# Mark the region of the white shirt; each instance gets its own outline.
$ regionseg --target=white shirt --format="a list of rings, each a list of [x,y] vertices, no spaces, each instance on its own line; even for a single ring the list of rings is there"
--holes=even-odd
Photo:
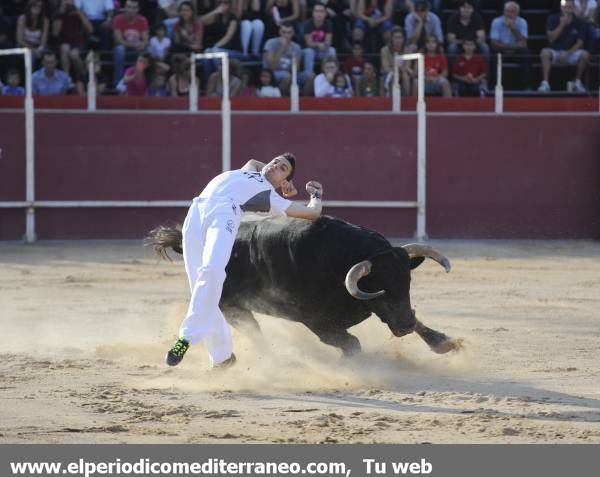
[[[277,193],[270,182],[259,172],[246,171],[242,170],[235,170],[222,173],[211,180],[198,197],[205,199],[219,199],[230,200],[239,206],[242,211],[257,212],[267,212],[273,215],[284,215],[286,211],[292,202],[284,198]]]
[[[586,18],[590,18],[591,12],[595,10],[597,4],[596,0],[588,0],[585,11],[583,13],[583,17]],[[581,9],[581,4],[580,0],[574,0],[574,4],[577,9]]]
[[[267,86],[263,86],[259,88],[257,88],[256,93],[257,91],[257,96],[263,98],[273,98],[277,97],[277,98],[281,97],[281,92],[278,87],[269,85]]]
[[[75,0],[75,6],[81,10],[85,13],[89,20],[103,20],[107,17],[106,12],[114,10],[114,5],[113,0]]]
[[[171,45],[171,41],[168,37],[164,37],[161,42],[155,35],[150,40],[148,48],[148,52],[155,58],[162,60],[164,60],[165,55],[166,51]]]

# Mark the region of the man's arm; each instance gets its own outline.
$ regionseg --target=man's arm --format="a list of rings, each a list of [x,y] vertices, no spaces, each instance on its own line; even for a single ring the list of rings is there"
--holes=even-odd
[[[242,166],[241,170],[256,172],[259,172],[267,165],[259,161],[252,159]]]
[[[320,217],[322,209],[321,199],[323,190],[321,184],[315,181],[311,181],[306,184],[306,189],[311,198],[308,204],[304,205],[296,203],[291,204],[286,211],[286,213],[289,217],[302,218],[310,220],[314,220]]]

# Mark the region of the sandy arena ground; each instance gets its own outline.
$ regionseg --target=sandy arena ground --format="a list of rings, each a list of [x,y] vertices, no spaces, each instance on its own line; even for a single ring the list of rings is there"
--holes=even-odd
[[[225,373],[208,372],[204,349],[194,347],[180,366],[169,370],[163,363],[164,353],[172,343],[187,305],[188,291],[182,263],[160,262],[137,242],[105,242],[41,243],[34,246],[0,242],[0,443],[452,443],[600,443],[600,242],[453,242],[434,243],[452,260],[453,271],[447,276],[437,264],[428,262],[413,273],[412,298],[420,320],[438,330],[466,340],[466,350],[448,355],[434,355],[416,335],[396,339],[375,316],[353,329],[364,345],[361,358],[346,360],[300,325],[259,315],[263,336],[233,333],[238,364]]]

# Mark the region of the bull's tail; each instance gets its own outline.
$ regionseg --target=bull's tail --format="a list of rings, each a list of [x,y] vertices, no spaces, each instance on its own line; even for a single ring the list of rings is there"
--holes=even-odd
[[[181,226],[180,224],[172,226],[162,225],[157,227],[150,231],[144,242],[145,245],[152,246],[157,254],[162,258],[167,260],[171,260],[171,258],[166,251],[170,248],[178,254],[183,254],[182,243],[182,237]]]

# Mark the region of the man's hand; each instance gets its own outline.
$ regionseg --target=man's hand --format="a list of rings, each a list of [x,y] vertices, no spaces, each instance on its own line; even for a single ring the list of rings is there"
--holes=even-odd
[[[298,192],[293,183],[294,182],[288,181],[287,180],[281,183],[281,191],[283,196],[287,198],[295,196]]]
[[[323,185],[316,181],[309,181],[306,185],[306,190],[308,194],[312,197],[315,196],[313,197],[321,198],[323,193]]]

